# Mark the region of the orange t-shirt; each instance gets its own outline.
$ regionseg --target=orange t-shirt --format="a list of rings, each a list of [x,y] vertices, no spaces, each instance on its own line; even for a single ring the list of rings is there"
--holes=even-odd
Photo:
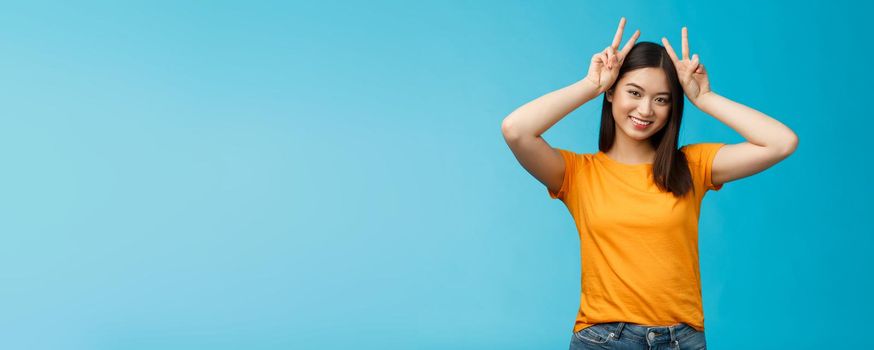
[[[684,146],[680,149],[686,155],[693,181],[693,188],[683,198],[676,198],[670,193],[660,191],[652,179],[652,164],[626,164],[615,161],[602,152],[591,154],[580,154],[558,148],[565,161],[564,180],[557,194],[547,190],[551,198],[558,198],[564,203],[575,221],[581,244],[581,297],[574,332],[598,323],[625,322],[653,326],[667,326],[682,322],[700,331],[704,331],[704,322],[699,267],[698,242],[698,223],[701,202],[707,190],[720,190],[722,186],[714,186],[711,180],[712,161],[723,143],[699,143]]]

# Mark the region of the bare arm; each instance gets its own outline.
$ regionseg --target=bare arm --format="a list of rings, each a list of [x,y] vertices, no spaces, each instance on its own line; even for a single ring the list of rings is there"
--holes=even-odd
[[[719,95],[711,91],[699,97],[696,106],[704,112],[714,117],[736,131],[752,144],[769,149],[772,153],[787,155],[793,152],[798,142],[797,137],[791,129],[775,119],[756,110]]]
[[[682,39],[682,57],[677,57],[666,37],[662,39],[668,53],[677,68],[678,77],[688,98],[702,111],[716,118],[742,135],[747,141],[721,147],[713,159],[712,172],[712,184],[717,185],[752,175],[765,170],[784,159],[794,152],[798,143],[798,137],[792,130],[778,121],[756,110],[718,95],[711,91],[707,69],[700,62],[697,54],[689,56],[688,29],[684,26],[681,31]]]
[[[564,159],[558,151],[550,146],[541,136],[546,131],[564,117],[585,103],[595,98],[610,87],[615,81],[623,61],[639,36],[638,30],[620,51],[617,51],[622,38],[625,22],[624,16],[620,22],[612,44],[603,51],[595,54],[590,63],[589,72],[585,78],[564,88],[551,92],[525,104],[515,110],[502,121],[501,129],[506,142],[522,166],[550,190],[557,193],[563,181],[565,169]]]
[[[791,155],[797,147],[798,137],[791,129],[775,119],[756,110],[718,95],[712,91],[699,97],[696,105],[703,111],[719,120],[742,135],[748,141],[724,146],[718,151],[713,161],[712,170],[712,182],[717,185],[753,175],[767,169]]]
[[[546,186],[549,190],[556,192],[560,189],[563,179],[565,168],[564,160],[559,152],[550,146],[541,136],[547,130],[572,111],[599,95],[598,86],[587,79],[583,79],[571,85],[549,93],[525,104],[514,111],[503,120],[501,127],[505,140],[519,162],[528,172]]]
[[[502,132],[507,140],[516,140],[522,137],[535,138],[540,136],[565,116],[585,103],[600,95],[599,87],[586,78],[564,88],[551,92],[525,104],[515,110],[502,121]]]

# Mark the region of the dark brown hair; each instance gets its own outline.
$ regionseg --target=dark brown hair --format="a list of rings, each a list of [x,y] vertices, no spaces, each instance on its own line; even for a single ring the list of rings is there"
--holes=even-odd
[[[650,42],[639,42],[631,50],[620,68],[615,84],[609,90],[614,91],[616,83],[628,72],[642,68],[662,68],[668,80],[671,98],[670,115],[666,125],[648,139],[656,151],[656,155],[653,167],[653,179],[658,188],[663,191],[673,193],[675,197],[682,197],[693,188],[691,175],[686,158],[682,151],[678,150],[678,139],[681,126],[684,104],[684,92],[677,76],[676,69],[667,52],[663,46]],[[599,141],[599,149],[603,152],[610,150],[615,140],[616,127],[612,112],[612,103],[607,100],[607,94],[604,94]]]

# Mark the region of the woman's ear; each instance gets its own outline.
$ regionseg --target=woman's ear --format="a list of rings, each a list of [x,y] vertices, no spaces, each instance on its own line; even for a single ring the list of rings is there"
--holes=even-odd
[[[606,91],[606,98],[608,102],[612,103],[613,97],[613,90],[611,89]]]

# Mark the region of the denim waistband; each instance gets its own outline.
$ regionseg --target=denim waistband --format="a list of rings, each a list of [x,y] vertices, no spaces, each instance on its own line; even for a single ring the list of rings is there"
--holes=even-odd
[[[635,339],[647,344],[672,343],[689,333],[698,331],[692,327],[684,323],[680,323],[669,326],[650,326],[624,322],[614,322],[610,323],[602,323],[598,324],[613,333],[616,339],[627,338]]]

